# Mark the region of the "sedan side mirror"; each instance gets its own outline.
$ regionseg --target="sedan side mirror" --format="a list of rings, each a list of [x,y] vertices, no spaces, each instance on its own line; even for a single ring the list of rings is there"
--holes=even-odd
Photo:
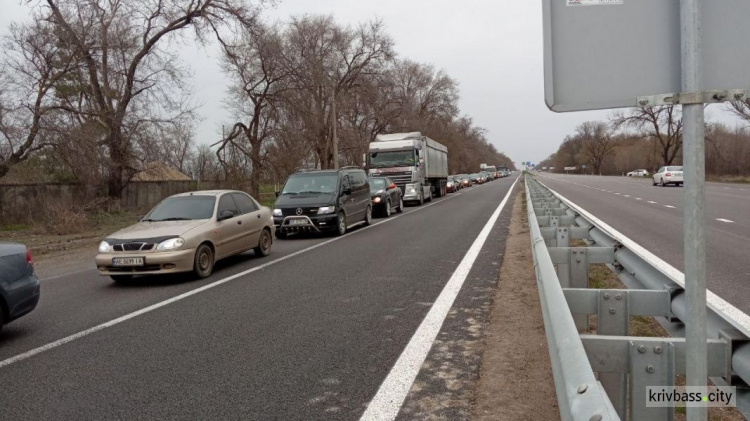
[[[224,210],[220,212],[218,220],[221,221],[232,218],[235,216],[233,212],[228,210]]]

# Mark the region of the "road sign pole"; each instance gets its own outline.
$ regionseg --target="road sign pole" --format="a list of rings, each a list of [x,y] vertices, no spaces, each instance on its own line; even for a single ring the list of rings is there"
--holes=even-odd
[[[706,387],[707,381],[706,283],[706,269],[705,198],[704,194],[705,182],[705,125],[703,104],[685,104],[683,108],[683,128],[684,224],[684,245],[685,277],[688,319],[686,325],[686,385]],[[702,55],[700,18],[701,14],[699,0],[680,0],[682,93],[702,92]],[[687,421],[703,421],[707,419],[707,407],[687,407]]]

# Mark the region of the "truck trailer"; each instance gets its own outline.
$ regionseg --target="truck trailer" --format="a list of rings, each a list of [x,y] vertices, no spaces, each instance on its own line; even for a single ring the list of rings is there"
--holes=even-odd
[[[404,202],[416,203],[420,205],[427,201],[431,201],[432,197],[440,197],[447,194],[448,161],[448,148],[418,132],[377,135],[375,141],[370,143],[366,162],[370,176],[386,176],[392,179],[402,190]]]

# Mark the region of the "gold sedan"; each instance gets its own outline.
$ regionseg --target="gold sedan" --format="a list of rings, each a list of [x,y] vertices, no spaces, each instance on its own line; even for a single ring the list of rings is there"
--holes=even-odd
[[[137,223],[114,233],[100,243],[95,262],[100,274],[111,277],[115,282],[127,282],[135,275],[167,274],[192,271],[201,279],[211,275],[216,261],[252,249],[256,255],[263,257],[270,254],[275,228],[271,210],[261,205],[249,195],[238,191],[218,190],[214,191],[199,191],[171,196],[162,201]]]

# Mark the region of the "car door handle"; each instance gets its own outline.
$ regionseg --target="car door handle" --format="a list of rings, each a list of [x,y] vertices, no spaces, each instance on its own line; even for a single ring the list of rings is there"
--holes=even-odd
[[[260,219],[261,217],[260,213],[259,215],[258,213],[257,218]]]
[[[240,221],[239,219],[237,222],[238,225],[241,225],[242,223],[241,219]]]

